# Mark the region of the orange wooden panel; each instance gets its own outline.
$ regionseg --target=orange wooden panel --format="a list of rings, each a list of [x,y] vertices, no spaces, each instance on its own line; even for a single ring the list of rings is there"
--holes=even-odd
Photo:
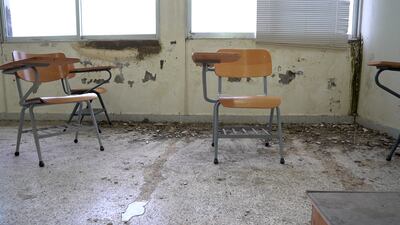
[[[258,77],[267,76],[271,75],[272,71],[272,65],[270,53],[266,50],[262,49],[220,49],[217,53],[235,53],[240,55],[240,59],[233,62],[220,63],[215,65],[215,69],[216,75],[223,77]]]
[[[233,108],[253,108],[266,109],[278,107],[281,103],[281,99],[280,97],[272,96],[233,96],[231,97],[221,97],[220,96],[219,101],[224,107]]]
[[[192,54],[192,59],[196,64],[200,66],[204,63],[210,64],[214,64],[226,62],[232,62],[237,61],[240,57],[240,55],[235,53],[225,53],[207,52],[196,52]]]
[[[61,79],[67,76],[68,72],[68,63],[53,63],[46,67],[38,67],[36,68],[39,73],[39,82],[49,82]],[[59,59],[68,60],[63,53],[38,54],[30,54],[23,52],[13,51],[13,60],[16,61],[33,57],[40,57],[51,58],[61,60]],[[32,82],[35,80],[35,73],[33,69],[27,69],[25,70],[19,71],[16,73],[18,77],[24,80]],[[75,62],[80,60],[77,59],[70,62],[71,63]]]
[[[312,207],[312,214],[311,225],[328,225],[328,224],[325,220],[320,214],[318,210],[313,206]]]
[[[377,68],[381,68],[396,69],[400,69],[400,62],[386,61],[372,61],[367,64],[370,66],[376,66]]]

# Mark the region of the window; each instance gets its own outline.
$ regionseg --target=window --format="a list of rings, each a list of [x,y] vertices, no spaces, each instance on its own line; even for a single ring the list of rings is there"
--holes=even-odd
[[[278,43],[319,44],[342,45],[346,43],[349,36],[354,36],[355,31],[354,26],[357,26],[358,8],[358,0],[190,0],[189,36],[194,38],[199,37],[247,37],[256,38],[260,41],[266,41]]]
[[[350,8],[350,0],[257,0],[257,40],[279,43],[321,45],[328,46],[339,47],[347,45],[349,25],[349,13],[354,10]]]
[[[3,18],[4,36],[6,40],[18,40],[41,39],[45,40],[102,39],[107,38],[130,39],[157,39],[157,20],[158,16],[157,9],[158,0],[60,0],[3,0],[3,8],[2,12]]]
[[[243,37],[254,38],[256,30],[256,24],[257,0],[191,0],[190,13],[190,26],[189,28],[191,36],[196,37]]]

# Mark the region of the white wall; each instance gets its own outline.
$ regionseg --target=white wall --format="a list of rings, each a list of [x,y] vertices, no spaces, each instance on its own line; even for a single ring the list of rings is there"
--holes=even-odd
[[[367,66],[368,61],[378,61],[382,60],[391,61],[400,61],[400,33],[399,26],[400,16],[399,12],[400,8],[400,1],[394,0],[364,0],[363,6],[362,29],[362,35],[364,42],[363,63],[361,84],[360,101],[358,109],[360,117],[360,121],[369,126],[379,125],[387,128],[385,130],[394,132],[400,128],[400,100],[376,86],[374,79],[375,73],[377,72],[376,68]],[[381,75],[381,82],[397,91],[400,91],[400,73],[388,71]]]
[[[30,43],[9,43],[3,44],[4,53],[1,58],[6,61],[10,60],[11,51],[15,49],[32,53],[63,52],[68,56],[80,58],[95,65],[118,65],[122,67],[114,70],[114,77],[122,73],[125,80],[122,84],[113,81],[105,86],[110,90],[103,96],[110,112],[122,118],[137,115],[148,115],[175,116],[188,115],[193,116],[210,115],[212,106],[202,99],[201,76],[201,69],[195,66],[191,59],[191,53],[195,51],[215,51],[220,48],[266,48],[271,51],[273,63],[273,75],[269,83],[269,94],[274,95],[279,95],[283,96],[282,113],[288,116],[332,116],[345,117],[349,114],[351,97],[350,90],[350,82],[351,78],[349,49],[330,49],[259,44],[252,40],[236,40],[232,39],[218,40],[186,40],[186,0],[166,0],[160,2],[161,23],[160,42],[162,49],[160,53],[146,56],[144,60],[136,60],[137,50],[133,49],[119,50],[107,50],[82,48],[78,43],[72,42]],[[232,93],[262,93],[262,80],[246,81],[237,82],[227,82],[223,89]],[[19,111],[15,83],[11,78],[7,78],[5,84],[7,88],[7,113],[12,116]],[[262,115],[265,111],[240,111],[222,110],[223,114],[238,115]],[[50,109],[37,109],[43,113],[67,113],[71,107],[54,107]],[[50,84],[47,88],[43,86],[43,94],[54,95],[54,93],[61,94],[58,84]],[[290,83],[283,84],[279,82],[287,73],[291,71],[297,75]],[[158,75],[155,81],[142,82],[146,71]],[[210,92],[216,90],[216,78],[211,74],[210,79]],[[74,81],[74,85],[83,85],[80,78]],[[160,68],[160,59],[165,61],[163,68]]]

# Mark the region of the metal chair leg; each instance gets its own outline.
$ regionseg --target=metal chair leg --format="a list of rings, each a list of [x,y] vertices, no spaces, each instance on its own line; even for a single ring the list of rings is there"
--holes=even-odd
[[[108,123],[111,127],[112,124],[107,111],[104,103],[100,94],[96,93],[96,95],[97,95],[101,105],[104,111],[104,113],[108,122]]]
[[[219,116],[219,108],[220,104],[221,103],[217,102],[214,104],[213,117],[213,135],[214,153],[215,153],[214,158],[214,164],[218,164],[218,134]]]
[[[95,128],[97,137],[100,147],[100,151],[104,151],[104,148],[101,141],[98,127],[94,113],[90,102],[88,100],[87,103],[91,116],[94,128]]]
[[[272,131],[272,125],[274,113],[274,109],[273,107],[270,111],[270,114],[268,127],[268,131],[271,135]],[[265,145],[266,147],[270,147],[270,146],[269,142],[271,138],[270,137],[269,135],[266,139]]]
[[[78,129],[76,131],[75,136],[74,143],[78,143],[78,139],[79,129],[81,128],[83,116],[82,113],[83,103],[81,102],[82,103],[78,103],[79,108],[78,111],[78,116],[77,121],[79,122]]]
[[[281,120],[280,115],[280,111],[279,107],[276,107],[277,113],[277,119],[278,131],[279,147],[280,161],[281,164],[284,164],[285,162],[283,154],[284,154],[283,151],[283,146],[282,135]]]
[[[68,125],[72,120],[72,119],[74,116],[78,108],[79,104],[80,103],[76,103],[72,112],[67,122]]]
[[[42,159],[40,145],[39,141],[39,137],[37,129],[36,121],[35,119],[33,110],[34,106],[31,106],[29,109],[30,118],[31,122],[34,139],[37,151],[39,161],[39,165],[40,167],[44,167],[44,163]]]
[[[25,113],[26,108],[24,107],[22,107],[20,114],[19,120],[19,124],[17,138],[16,149],[14,154],[15,156],[19,156],[20,140],[21,142],[22,131],[24,123]]]
[[[396,142],[392,148],[389,154],[386,159],[387,161],[391,161],[391,159],[397,148],[400,143],[400,133],[396,141]]]

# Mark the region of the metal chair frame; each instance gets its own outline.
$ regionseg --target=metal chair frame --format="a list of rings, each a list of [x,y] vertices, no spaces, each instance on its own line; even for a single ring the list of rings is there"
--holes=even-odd
[[[112,125],[111,121],[108,114],[106,107],[100,93],[98,93],[95,89],[110,81],[112,77],[111,68],[106,68],[100,71],[105,71],[109,74],[108,75],[107,79],[85,91],[82,93],[92,93],[96,94],[98,98],[101,105],[102,109],[93,109],[95,115],[99,114],[103,112],[104,112],[106,118],[109,125]],[[67,124],[71,122],[74,116],[79,116],[79,112],[78,114],[77,112],[79,105],[79,103],[75,104],[74,108],[67,121]],[[62,86],[65,93],[68,94],[68,90],[71,91],[71,88],[68,83],[67,79],[63,79],[62,81],[61,79]],[[82,116],[80,120],[82,121],[85,115],[86,116],[91,115],[90,111],[88,111],[88,107],[87,106],[85,111],[85,109],[83,109],[82,114]],[[78,71],[74,71],[74,73],[79,73],[90,72],[92,71],[86,71],[82,72]]]
[[[16,78],[17,89],[19,96],[19,105],[22,107],[20,112],[16,148],[14,156],[19,156],[19,152],[21,139],[23,133],[33,132],[34,140],[36,147],[40,167],[44,167],[44,163],[42,157],[40,144],[39,139],[43,139],[46,138],[65,134],[75,132],[75,138],[74,142],[77,143],[78,141],[78,136],[81,125],[79,122],[78,125],[70,124],[71,125],[66,124],[62,126],[57,126],[41,128],[37,127],[36,119],[34,113],[34,108],[40,106],[46,106],[46,104],[40,104],[33,102],[27,101],[28,97],[32,94],[37,92],[41,83],[39,79],[40,75],[35,66],[26,66],[13,70],[3,71],[3,73],[8,74],[14,74]],[[16,74],[19,70],[23,70],[26,69],[32,69],[34,72],[34,81],[31,87],[24,93],[20,80],[21,80]],[[100,150],[103,151],[104,149],[101,140],[96,120],[90,101],[86,101],[82,101],[77,103],[79,106],[79,114],[78,123],[82,115],[82,106],[83,102],[87,103],[93,123],[93,127],[96,131],[98,142],[100,146]],[[23,130],[25,119],[25,111],[29,108],[29,115],[31,123],[31,129]],[[70,95],[69,82],[64,78],[66,84],[68,95]],[[60,128],[64,128],[64,131],[59,132]],[[52,132],[53,128],[57,130],[56,132]],[[43,132],[43,134],[39,134],[39,132]]]
[[[214,148],[214,164],[218,164],[218,138],[265,138],[266,142],[265,146],[269,146],[269,142],[274,135],[272,133],[272,124],[274,115],[274,111],[276,110],[277,128],[277,133],[275,136],[278,138],[279,144],[280,164],[285,164],[283,149],[282,132],[281,122],[280,111],[279,107],[273,108],[270,109],[270,114],[266,128],[250,127],[219,127],[219,108],[221,104],[218,99],[212,99],[208,97],[207,86],[207,72],[215,72],[214,64],[202,63],[202,76],[203,96],[204,100],[213,104],[213,132],[212,145]],[[218,75],[218,95],[222,95],[222,78]],[[267,96],[267,75],[263,77],[264,95]]]
[[[400,94],[396,92],[384,85],[379,81],[379,76],[380,76],[382,72],[387,70],[400,72],[400,69],[380,67],[375,76],[375,82],[377,85],[378,86],[387,92],[398,98],[400,98]],[[387,161],[391,161],[392,157],[394,154],[397,148],[400,143],[400,133],[395,143],[392,147],[389,154],[387,155],[386,159]]]

